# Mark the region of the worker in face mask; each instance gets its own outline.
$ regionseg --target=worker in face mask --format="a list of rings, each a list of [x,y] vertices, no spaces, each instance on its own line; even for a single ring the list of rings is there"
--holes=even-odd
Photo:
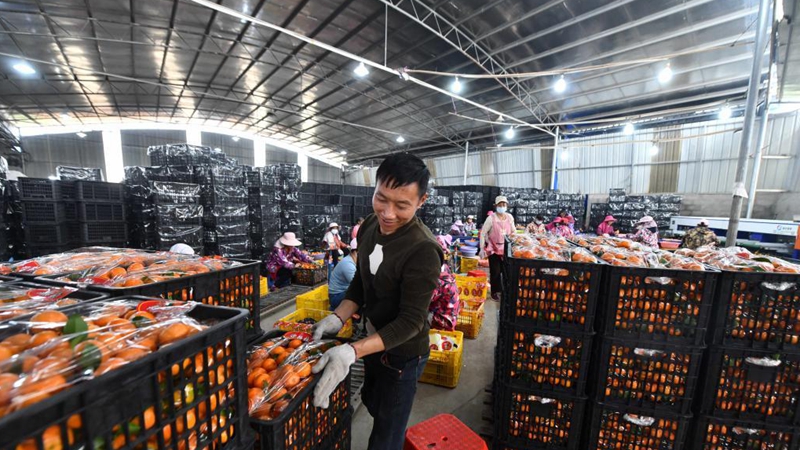
[[[505,241],[505,237],[515,233],[515,225],[513,216],[507,212],[508,202],[507,198],[501,195],[496,197],[495,202],[495,213],[487,218],[481,230],[480,240],[481,258],[488,255],[490,271],[490,279],[493,300],[499,300],[502,291],[501,268]]]
[[[329,260],[330,260],[334,267],[338,264],[340,255],[343,255],[343,250],[350,247],[342,241],[339,236],[339,225],[333,221],[329,226],[327,232],[324,237],[324,245],[327,251]]]

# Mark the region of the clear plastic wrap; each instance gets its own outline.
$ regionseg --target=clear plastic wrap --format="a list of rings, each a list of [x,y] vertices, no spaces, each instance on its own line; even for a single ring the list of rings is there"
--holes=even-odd
[[[0,323],[13,319],[17,317],[50,309],[54,309],[75,304],[80,300],[69,298],[69,295],[77,291],[77,288],[67,287],[47,287],[43,286],[39,288],[28,287],[17,285],[0,285]]]
[[[63,181],[79,180],[94,181],[104,181],[103,172],[101,168],[82,167],[56,166],[56,176]]]
[[[153,201],[157,203],[176,204],[199,204],[200,185],[189,183],[163,182],[156,181],[151,183],[151,190]]]
[[[775,257],[754,254],[745,248],[737,247],[731,247],[719,248],[707,246],[695,250],[687,249],[679,249],[674,254],[692,258],[722,270],[746,272],[768,272],[800,274],[800,266]]]

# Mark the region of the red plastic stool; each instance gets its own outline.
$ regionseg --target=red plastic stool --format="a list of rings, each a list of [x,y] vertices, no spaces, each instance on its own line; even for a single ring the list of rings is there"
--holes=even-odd
[[[449,414],[440,414],[408,429],[405,438],[404,450],[488,450],[485,442],[475,433],[454,416]]]

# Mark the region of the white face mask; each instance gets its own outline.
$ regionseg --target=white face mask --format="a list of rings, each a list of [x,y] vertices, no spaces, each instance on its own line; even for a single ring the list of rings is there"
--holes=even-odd
[[[338,235],[339,231],[338,229],[332,229],[331,232],[332,234],[337,235]]]
[[[502,207],[498,206],[497,208],[496,206],[496,212],[500,214],[504,214],[507,210],[507,208],[506,207]]]

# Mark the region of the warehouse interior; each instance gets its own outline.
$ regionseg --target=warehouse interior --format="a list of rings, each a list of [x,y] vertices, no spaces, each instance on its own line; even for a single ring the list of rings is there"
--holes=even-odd
[[[459,369],[443,382],[421,376],[403,450],[418,449],[412,428],[450,413],[478,439],[471,444],[436,441],[440,449],[800,449],[800,348],[791,341],[800,327],[800,0],[0,0],[0,283],[99,288],[110,299],[129,294],[247,309],[247,359],[273,333],[311,330],[337,311],[331,295],[334,270],[355,245],[360,220],[374,215],[379,166],[389,157],[408,154],[421,159],[431,176],[417,219],[441,241],[450,284],[463,298],[455,300],[454,322],[438,329],[432,305],[431,351]],[[250,397],[250,416],[241,417],[245,429],[260,419],[254,444],[237,433],[235,441],[199,429],[173,447],[164,436],[137,437],[118,426],[87,447],[90,425],[74,436],[62,424],[9,432],[26,421],[10,405],[21,386],[3,382],[2,375],[13,372],[0,351],[0,448],[202,448],[277,450],[302,448],[378,450],[369,444],[374,425],[369,409],[361,403],[364,362],[353,365],[348,379],[352,405],[329,414],[347,426],[330,430],[331,437],[269,443],[265,435],[299,420],[293,414],[315,410],[308,399],[312,390],[287,393],[288,413],[257,416]],[[651,408],[616,402],[592,385],[621,341],[660,354],[683,344],[693,359],[678,403]],[[237,268],[245,260],[254,272],[228,302],[207,300],[200,286],[180,290],[114,290],[133,272],[129,260],[119,279],[104,264],[140,252],[146,272],[150,255],[184,246],[205,263],[201,273]],[[659,322],[627,328],[653,336],[621,337],[616,326],[630,317],[612,308],[617,289],[621,309],[640,300],[624,298],[637,288],[650,299],[637,319],[647,322],[653,286],[623,287],[641,274],[643,286],[671,278],[676,302],[702,292],[708,303],[680,321],[674,313],[662,324],[679,327],[691,324],[700,334],[670,330],[669,337],[657,338]],[[534,387],[532,371],[522,366],[517,352],[539,355],[542,336],[572,343],[582,333],[581,381],[567,390]],[[724,402],[709,406],[712,387],[704,380],[722,378],[716,359],[751,351],[743,361],[783,360],[779,375],[747,375],[747,383],[759,383],[752,412],[744,395],[729,400],[744,405],[740,414]],[[565,270],[576,287],[565,288],[547,277],[539,295],[570,300],[576,291],[590,298],[586,328],[563,324],[576,312],[564,305],[549,321],[561,324],[526,323],[525,313],[543,316],[548,305],[524,306],[525,268],[536,274]],[[500,273],[492,264],[488,232],[464,230],[464,221],[486,230],[499,217],[511,216]],[[278,268],[270,266],[276,248],[300,248],[287,287],[278,282]],[[651,424],[605,422],[609,410],[622,416],[650,419],[667,432],[657,438],[646,433]],[[687,247],[686,236],[700,228],[713,236],[713,251]],[[542,418],[556,409],[574,414],[563,423],[551,417],[545,426],[530,418],[530,400]],[[762,302],[732,313],[730,323],[724,304],[762,295]],[[449,332],[464,332],[458,341],[458,363],[443,348]],[[757,329],[750,344],[741,344],[726,326]],[[652,250],[635,237],[651,222],[658,237]],[[63,426],[56,447],[32,436]],[[367,326],[339,318],[355,343]],[[767,293],[745,295],[736,289],[757,280]],[[0,349],[29,351],[11,343],[3,347],[4,308],[0,300]],[[786,417],[759,402],[793,405]],[[573,363],[563,353],[546,359],[554,367]],[[761,430],[730,439],[727,430]],[[537,344],[526,350],[525,333],[534,333]],[[562,217],[571,236],[555,232]],[[505,371],[532,379],[507,381]],[[25,370],[16,365],[14,376],[23,380]],[[163,273],[142,284],[163,282]]]

